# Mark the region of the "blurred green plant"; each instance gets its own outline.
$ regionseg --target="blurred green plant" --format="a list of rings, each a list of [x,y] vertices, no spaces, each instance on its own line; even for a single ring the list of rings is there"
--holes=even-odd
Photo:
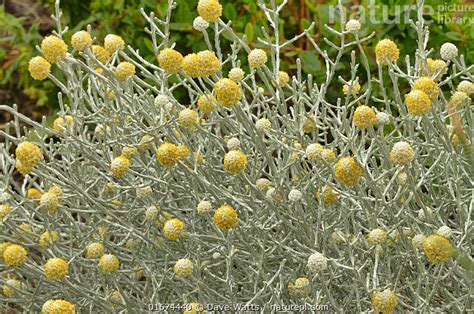
[[[91,24],[94,36],[101,42],[107,33],[116,33],[122,36],[128,44],[139,50],[147,61],[153,61],[155,57],[149,36],[144,32],[145,22],[140,13],[140,7],[148,12],[152,11],[160,17],[166,14],[167,0],[69,0],[62,3],[64,24],[71,25],[69,36]],[[57,107],[56,89],[49,81],[41,82],[34,82],[27,73],[27,61],[36,54],[32,44],[40,44],[43,37],[38,30],[39,16],[29,28],[24,28],[24,17],[16,17],[0,8],[0,84],[2,89],[13,90],[21,90],[31,98],[36,99],[38,105],[46,104],[53,109]],[[378,39],[387,37],[396,41],[402,55],[413,54],[416,48],[416,33],[409,26],[404,16],[415,17],[415,10],[408,7],[416,2],[409,0],[364,0],[360,1],[345,1],[348,15],[358,18],[358,13],[365,11],[366,19],[360,31],[361,35],[376,32],[376,39],[364,45],[374,46]],[[430,44],[435,52],[435,59],[440,47],[446,41],[456,44],[468,63],[474,63],[474,29],[474,11],[462,10],[461,1],[450,1],[453,10],[449,10],[444,0],[435,0],[425,2],[434,9],[424,17],[432,23]],[[316,26],[311,33],[323,50],[333,50],[323,39],[335,40],[335,35],[325,29],[324,24],[331,23],[331,11],[338,1],[288,0],[288,5],[280,17],[280,33],[289,39],[315,21]],[[231,20],[234,29],[237,33],[246,35],[247,42],[253,46],[258,46],[257,37],[263,37],[262,28],[268,28],[263,23],[265,19],[255,0],[222,0],[224,20]],[[206,49],[202,34],[192,28],[192,22],[195,16],[197,0],[178,0],[176,9],[171,25],[173,32],[171,40],[183,54]],[[282,56],[281,68],[290,73],[296,69],[296,58],[301,58],[304,72],[313,75],[317,81],[322,80],[325,76],[324,64],[304,37],[287,48]],[[346,56],[341,60],[338,74],[345,78],[350,71],[350,57]],[[335,99],[340,96],[342,86],[331,86],[330,93]],[[401,16],[402,23],[385,24],[381,22],[383,15],[391,21]],[[371,69],[376,69],[374,54],[368,56]],[[51,10],[54,5],[54,0],[45,0],[43,5]],[[223,41],[222,46],[224,52],[230,48],[230,41]],[[366,81],[366,74],[361,72],[359,79],[363,86]],[[337,20],[333,24],[340,24]]]
[[[27,69],[27,65],[30,58],[36,54],[35,50],[31,48],[31,42],[40,42],[42,38],[39,32],[39,21],[35,21],[27,30],[24,26],[25,17],[18,18],[11,14],[5,12],[5,6],[0,7],[0,75],[0,88],[13,92],[18,90],[22,90],[26,96],[36,100],[37,105],[41,106],[48,103],[48,97],[57,89],[52,82],[34,83]]]

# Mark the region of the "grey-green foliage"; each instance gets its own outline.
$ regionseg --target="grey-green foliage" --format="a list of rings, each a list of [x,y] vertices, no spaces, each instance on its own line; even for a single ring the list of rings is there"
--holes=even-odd
[[[443,94],[433,102],[432,111],[419,119],[406,114],[404,97],[397,87],[402,81],[412,85],[426,67],[425,60],[434,53],[426,49],[428,32],[421,17],[422,1],[418,1],[419,19],[411,25],[419,34],[419,46],[415,56],[401,56],[398,64],[380,65],[359,95],[341,95],[336,104],[326,101],[330,84],[356,82],[363,71],[370,72],[362,43],[372,40],[374,33],[362,38],[343,29],[326,28],[337,35],[333,53],[322,51],[308,30],[288,41],[279,42],[278,14],[286,5],[273,2],[260,5],[274,34],[257,39],[268,50],[269,61],[264,68],[247,73],[240,85],[243,95],[241,102],[230,108],[220,106],[204,120],[194,132],[180,127],[177,120],[179,112],[190,104],[179,104],[172,95],[179,90],[187,91],[194,109],[198,95],[211,92],[217,79],[225,76],[228,70],[247,61],[237,59],[238,52],[252,49],[232,31],[230,21],[221,20],[211,25],[220,36],[224,33],[233,40],[232,54],[221,55],[219,36],[204,37],[209,50],[216,52],[225,69],[211,78],[191,79],[182,73],[176,75],[177,83],[169,83],[170,76],[154,63],[146,62],[132,46],[115,53],[99,74],[94,56],[89,53],[73,53],[60,63],[65,79],[49,76],[60,88],[60,116],[71,115],[75,121],[61,133],[42,123],[36,123],[16,112],[16,107],[0,106],[16,118],[0,133],[4,140],[0,157],[4,198],[15,209],[0,222],[3,241],[21,242],[29,251],[28,263],[16,270],[0,264],[0,270],[16,275],[27,287],[10,298],[2,297],[1,307],[37,311],[46,300],[62,298],[73,303],[79,312],[146,311],[150,303],[255,304],[328,304],[333,311],[353,312],[370,310],[373,291],[390,288],[397,293],[399,311],[436,311],[461,312],[471,308],[472,276],[454,259],[434,265],[410,242],[414,234],[430,234],[445,224],[452,229],[450,242],[468,257],[472,242],[472,168],[469,141],[453,146],[452,136],[445,124],[451,124],[447,109],[448,101]],[[311,76],[301,76],[301,63],[297,62],[298,73],[285,87],[274,83],[279,71],[279,51],[297,38],[306,36],[324,61],[326,77],[323,84],[314,84]],[[335,150],[337,157],[351,156],[363,166],[364,174],[359,186],[348,188],[335,181],[334,162],[309,162],[305,157],[305,148],[314,142]],[[20,178],[15,171],[14,146],[27,138],[40,146],[45,158],[31,174]],[[203,156],[203,163],[191,156],[171,168],[162,167],[155,157],[155,149],[165,141],[184,145]],[[220,232],[213,220],[213,212],[198,214],[195,207],[203,200],[211,201],[213,210],[227,203],[238,211],[240,226],[229,232]],[[359,104],[382,107],[389,116],[388,126],[380,124],[361,131],[352,125],[353,112]],[[131,167],[122,178],[113,178],[109,164],[127,146],[139,147],[144,135],[152,135],[151,149],[139,152],[131,160]],[[119,272],[103,275],[95,261],[85,257],[86,246],[97,241],[104,243],[107,253],[115,254],[121,262]],[[63,189],[62,202],[55,216],[45,212],[35,201],[25,198],[26,189],[33,187],[45,192],[54,185]],[[227,149],[227,139],[239,138],[241,150],[249,157],[248,166],[242,175],[231,175],[225,171],[222,161]],[[446,63],[450,72],[438,83],[443,92],[456,90],[453,80],[473,80],[471,65],[465,65],[462,56]],[[169,44],[169,24],[143,11],[156,53]],[[69,261],[69,276],[61,282],[50,282],[43,274],[43,264],[53,255]],[[408,141],[415,150],[414,162],[404,167],[394,167],[389,158],[390,148],[398,141]],[[166,240],[161,233],[162,219],[177,217],[185,223],[185,236],[177,241]],[[137,74],[124,84],[116,80],[112,71],[121,60],[136,65]],[[288,294],[288,284],[298,277],[310,278],[310,293],[302,299]],[[190,258],[194,265],[193,278],[184,280],[173,274],[174,263],[181,258]],[[468,105],[456,109],[468,140],[472,141],[472,108]],[[60,237],[48,250],[38,246],[38,235],[46,230],[58,230]],[[316,251],[326,256],[328,265],[313,274],[307,266],[308,257]],[[339,199],[331,206],[316,199],[316,190],[330,185]],[[367,232],[377,228],[385,230],[389,237],[382,245],[372,246],[366,241]],[[352,71],[344,77],[333,76],[343,54],[350,54]],[[145,220],[145,212],[152,204],[159,209],[158,222]],[[256,129],[255,124],[260,117],[269,119],[272,127],[265,133]],[[114,291],[120,291],[122,304],[113,309],[110,298]],[[35,230],[33,235],[19,233],[18,225],[27,223]],[[271,188],[259,188],[255,184],[260,177],[270,179]],[[169,104],[158,106],[154,98],[166,94]],[[315,128],[307,134],[303,129],[308,118]],[[408,180],[403,184],[396,178],[405,172]],[[396,98],[387,98],[388,89],[395,91]],[[172,12],[174,1],[169,0],[168,17]],[[340,16],[340,25],[345,25],[346,16]],[[61,37],[66,30],[58,28],[57,35]],[[143,271],[141,278],[136,277],[137,271]],[[382,74],[389,71],[389,81]]]

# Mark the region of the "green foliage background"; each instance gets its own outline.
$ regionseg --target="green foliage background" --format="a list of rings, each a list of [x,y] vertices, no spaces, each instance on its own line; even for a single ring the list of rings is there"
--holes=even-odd
[[[40,22],[49,16],[34,14],[23,16],[6,11],[7,6],[0,9],[0,89],[9,92],[16,93],[20,91],[39,106],[45,105],[54,110],[57,106],[57,89],[50,81],[38,82],[31,79],[27,70],[28,59],[38,54],[35,48],[50,31],[46,29],[40,30]],[[166,15],[167,1],[157,0],[68,0],[61,3],[64,15],[63,23],[70,26],[69,36],[91,24],[93,28],[93,34],[101,42],[107,33],[115,33],[121,35],[127,43],[140,50],[147,60],[155,62],[151,41],[144,30],[146,23],[140,12],[142,6],[147,12],[154,11],[158,17]],[[461,1],[449,1],[450,5],[457,4],[458,8],[452,7],[446,13],[446,0],[434,0],[424,2],[433,8],[432,14],[424,16],[431,22],[431,39],[429,44],[435,51],[434,58],[439,57],[439,48],[444,42],[449,41],[457,45],[468,63],[474,63],[474,31],[473,27],[474,11],[462,12],[460,5],[469,6]],[[287,38],[291,38],[314,21],[317,25],[312,34],[321,47],[331,52],[332,48],[324,43],[323,38],[335,40],[334,35],[324,29],[324,24],[330,22],[330,6],[337,5],[337,0],[289,0],[288,6],[282,13],[280,23],[280,32]],[[224,21],[231,20],[234,30],[247,36],[248,43],[252,46],[258,46],[255,39],[262,34],[261,27],[268,28],[263,13],[257,5],[255,0],[222,0]],[[173,16],[171,27],[173,32],[171,39],[183,54],[206,49],[201,33],[192,29],[192,22],[197,14],[197,0],[177,0],[178,4]],[[387,37],[396,41],[401,51],[401,56],[408,54],[413,55],[416,48],[416,34],[402,17],[402,23],[394,24],[374,23],[367,19],[363,24],[361,36],[376,31],[376,39],[364,44],[369,47],[371,67],[375,68],[375,60],[372,48],[379,39]],[[296,58],[301,57],[304,72],[312,74],[318,81],[325,77],[324,67],[320,59],[307,41],[303,39],[285,50],[282,57],[282,68],[290,73],[294,73],[296,66]],[[363,0],[359,1],[345,1],[348,16],[352,13],[357,17],[357,4],[367,9],[371,3],[373,16],[380,21],[383,14],[387,12],[390,20],[401,14],[396,10],[405,5],[414,5],[416,1],[406,0]],[[337,74],[347,79],[347,75],[350,71],[350,54],[346,54],[339,66]],[[52,13],[55,0],[35,1],[32,12],[41,7]],[[336,97],[340,92],[341,86],[332,86],[329,93]],[[445,23],[446,18],[463,18],[462,23]],[[223,47],[229,49],[229,41],[223,40]],[[364,72],[359,70],[361,82],[364,82]],[[416,12],[411,10],[409,16],[415,18]],[[10,0],[6,2],[24,1],[22,0]]]

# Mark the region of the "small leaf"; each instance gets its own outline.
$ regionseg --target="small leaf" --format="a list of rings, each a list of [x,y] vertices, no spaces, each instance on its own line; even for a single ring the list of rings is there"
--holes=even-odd
[[[116,10],[122,13],[124,8],[124,0],[116,0],[113,6],[115,10]]]
[[[461,36],[456,32],[447,32],[446,35],[446,37],[454,41],[459,41],[461,40]]]
[[[222,34],[222,36],[226,39],[230,41],[233,41],[234,39],[234,38],[229,32],[225,31]]]
[[[179,1],[177,5],[177,10],[176,14],[178,18],[178,21],[184,23],[192,23],[193,17],[187,1]]]
[[[301,54],[301,58],[303,66],[303,70],[307,73],[314,74],[312,75],[317,75],[318,73],[321,69],[321,63],[319,59],[314,51],[305,51]]]
[[[153,45],[152,41],[148,38],[144,37],[143,41],[145,45],[150,52],[153,52]]]
[[[257,6],[254,0],[249,0],[247,1],[248,7],[248,9],[249,13],[254,14],[257,12]]]
[[[297,55],[298,55],[298,51],[294,50],[291,50],[287,52],[286,51],[285,56],[289,57],[293,57]]]
[[[252,42],[254,39],[254,33],[253,24],[249,22],[249,23],[246,24],[245,29],[245,33],[248,42]]]
[[[237,13],[234,4],[230,3],[228,3],[224,8],[224,15],[227,19],[234,20],[236,19],[237,15]]]
[[[312,23],[308,20],[303,18],[301,21],[301,25],[303,29],[308,29],[311,24]]]

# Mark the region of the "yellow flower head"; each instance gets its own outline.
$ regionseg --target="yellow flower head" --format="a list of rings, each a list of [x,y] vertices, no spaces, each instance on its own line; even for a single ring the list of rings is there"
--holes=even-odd
[[[350,84],[345,84],[343,87],[343,93],[346,95],[352,94],[353,95],[357,95],[359,92],[361,88],[361,86],[359,82],[356,82],[354,85],[351,80],[349,83]],[[352,87],[351,89],[351,85],[353,85]]]
[[[53,125],[53,129],[58,132],[62,134],[65,130],[67,126],[72,126],[73,122],[73,117],[69,115],[67,115],[63,118],[64,117],[59,117],[54,120]]]
[[[56,231],[48,232],[50,231],[45,231],[40,237],[39,242],[40,246],[44,248],[46,248],[50,247],[51,244],[59,239],[58,233]]]
[[[418,234],[414,236],[413,235],[412,242],[413,246],[418,250],[422,250],[423,248],[423,244],[426,238],[426,236],[422,234]]]
[[[223,231],[228,231],[235,228],[239,225],[239,221],[237,211],[236,213],[235,209],[228,205],[222,205],[222,206],[218,208],[215,212],[213,216],[215,222],[218,228]]]
[[[424,92],[420,90],[413,90],[408,94],[406,96],[406,105],[408,113],[414,116],[421,116],[428,112],[431,108],[431,101],[428,95]]]
[[[391,159],[394,166],[401,165],[407,165],[413,161],[414,157],[414,149],[409,143],[402,141],[395,144],[390,152],[390,159]]]
[[[206,114],[208,114],[212,112],[216,109],[217,99],[211,94],[204,94],[206,95],[202,95],[198,98],[197,105],[199,110]]]
[[[238,82],[244,79],[245,73],[241,68],[232,68],[229,73],[227,77],[233,81]]]
[[[23,165],[19,160],[16,160],[16,162],[15,166],[19,173],[25,176],[25,175],[29,174],[33,171],[34,167],[32,166]]]
[[[99,62],[104,63],[104,64],[109,60],[110,56],[110,55],[109,51],[101,46],[97,45],[93,45],[92,47],[92,51],[95,56]]]
[[[121,155],[129,159],[133,158],[133,157],[138,151],[138,149],[136,147],[132,146],[124,146],[121,151]]]
[[[129,159],[123,156],[118,156],[120,157],[117,157],[112,160],[110,168],[113,176],[118,178],[123,177],[126,171],[130,168],[130,164],[131,164]]]
[[[182,54],[175,50],[170,48],[165,48],[158,54],[157,59],[160,67],[165,71],[170,74],[175,74],[179,72],[183,63],[184,58],[183,58]]]
[[[394,310],[398,303],[397,298],[394,292],[390,289],[385,289],[384,291],[380,292],[381,291],[376,291],[373,296],[372,301],[372,305],[375,312],[381,312],[385,314],[389,314],[390,313]]]
[[[446,127],[448,131],[449,136],[451,139],[451,143],[454,145],[458,145],[460,142],[458,135],[455,132],[455,128],[453,126],[449,125],[446,126]]]
[[[182,68],[185,74],[192,78],[200,77],[202,74],[200,62],[200,60],[197,54],[193,53],[192,53],[185,56],[182,63]]]
[[[24,223],[18,226],[18,230],[20,242],[24,242],[22,239],[26,237],[29,237],[36,236],[34,229],[29,225]]]
[[[454,247],[449,240],[439,235],[433,234],[424,239],[423,247],[425,254],[429,261],[436,263],[447,261],[454,251]]]
[[[98,264],[101,269],[104,273],[111,273],[116,271],[119,269],[120,263],[118,259],[115,255],[111,254],[104,254],[100,259]]]
[[[284,71],[279,71],[279,85],[280,87],[284,87],[289,81],[290,78],[288,73]]]
[[[117,290],[110,295],[109,299],[112,304],[112,307],[117,307],[122,304],[122,297],[121,293]]]
[[[355,110],[353,118],[353,122],[355,126],[361,129],[365,129],[369,128],[373,126],[377,123],[377,119],[375,111],[370,107],[363,105],[361,105]]]
[[[387,64],[387,61],[392,62],[398,60],[399,56],[399,50],[396,44],[391,40],[387,39],[382,39],[384,40],[379,41],[376,46],[375,49],[376,58],[378,63],[383,64]]]
[[[53,187],[49,188],[48,192],[51,193],[55,194],[59,197],[62,196],[63,192],[61,188],[57,186],[51,186]]]
[[[457,89],[458,92],[463,92],[467,95],[469,96],[473,94],[474,94],[474,83],[470,82],[471,81],[463,80],[465,81],[461,81],[458,86]]]
[[[12,207],[8,204],[0,204],[0,219],[2,219],[8,215],[12,210]]]
[[[189,148],[185,145],[183,144],[181,144],[177,146],[178,148],[178,159],[181,161],[190,156],[190,152]]]
[[[449,104],[454,107],[463,106],[469,104],[471,100],[469,96],[464,92],[460,91],[455,91],[457,92],[454,92],[449,101]]]
[[[298,278],[294,281],[290,282],[288,286],[288,292],[291,296],[300,297],[304,297],[308,296],[311,291],[311,288],[310,283],[308,278],[304,277],[299,277],[301,278]]]
[[[64,278],[68,275],[68,265],[66,261],[60,258],[49,258],[44,267],[44,271],[46,276],[49,280],[55,280],[53,281],[65,279]]]
[[[453,60],[457,57],[459,52],[457,47],[454,44],[450,43],[445,43],[441,46],[440,50],[440,54],[441,58],[447,61],[448,60]]]
[[[28,64],[28,71],[29,71],[32,78],[36,80],[43,80],[47,78],[50,73],[51,69],[51,65],[47,60],[42,57],[38,56],[31,58]]]
[[[258,131],[266,133],[267,132],[271,129],[272,125],[271,121],[266,118],[262,118],[258,120],[257,121],[255,124],[256,128]]]
[[[0,261],[3,261],[3,255],[6,248],[13,244],[13,243],[6,241],[8,242],[1,242],[0,245]]]
[[[345,26],[345,30],[348,32],[356,34],[360,29],[362,25],[361,25],[360,21],[359,21],[355,19],[351,19],[348,21],[347,22]]]
[[[438,75],[436,79],[437,81],[441,80],[442,76],[444,76],[448,71],[447,65],[446,65],[445,61],[438,59],[434,60],[428,57],[427,62],[429,74],[432,78],[433,76]]]
[[[255,184],[258,189],[263,192],[265,192],[272,186],[272,182],[269,180],[265,178],[261,178],[257,179]]]
[[[7,279],[2,287],[3,293],[6,297],[10,297],[14,296],[17,291],[15,290],[22,290],[26,288],[26,285],[20,281],[16,279]]]
[[[119,50],[123,50],[125,48],[125,44],[124,40],[120,36],[112,34],[108,34],[104,39],[104,48],[111,54]]]
[[[339,196],[338,195],[331,187],[332,186],[325,186],[327,187],[317,189],[316,194],[316,199],[323,204],[323,205],[328,206],[335,204],[337,201]]]
[[[15,151],[16,155],[16,158],[20,161],[22,165],[27,166],[33,167],[37,165],[43,156],[40,148],[36,145],[30,142],[26,141],[19,144]]]
[[[29,199],[35,200],[39,200],[41,198],[42,194],[38,189],[34,188],[30,188],[27,190],[26,197]]]
[[[153,136],[149,135],[150,134],[146,134],[140,139],[138,147],[138,151],[142,152],[147,150],[151,148],[151,144],[154,140]]]
[[[80,52],[91,46],[92,42],[92,38],[90,34],[86,31],[81,30],[75,33],[71,38],[71,43],[73,47],[75,50]]]
[[[163,230],[163,234],[167,239],[172,240],[174,241],[183,237],[184,233],[184,223],[180,220],[178,218],[174,218],[169,220],[168,220],[164,223]]]
[[[307,118],[303,126],[303,130],[305,134],[309,134],[312,133],[315,127],[314,123],[313,122],[310,118]]]
[[[247,157],[242,151],[238,150],[230,150],[224,157],[224,166],[227,171],[232,174],[242,174],[245,169],[248,163],[248,161]]]
[[[88,245],[86,251],[86,255],[88,259],[96,259],[100,257],[104,254],[105,248],[103,244],[101,243],[95,242],[97,243],[92,243]]]
[[[160,164],[166,167],[171,167],[175,165],[178,161],[179,159],[179,150],[177,146],[173,144],[169,143],[163,143],[156,151],[156,157]]]
[[[63,300],[51,300],[51,299],[49,300],[43,304],[42,309],[42,314],[59,314],[57,313],[66,314],[76,314],[75,305],[67,301]]]
[[[67,50],[67,46],[65,42],[61,39],[53,35],[47,37],[42,41],[41,45],[41,49],[46,59],[51,63],[56,63],[66,58]]]
[[[121,62],[117,67],[114,73],[118,80],[122,81],[122,82],[127,80],[132,77],[135,73],[136,67],[132,63],[126,62]]]
[[[186,108],[181,111],[180,112],[178,118],[178,122],[181,127],[193,130],[195,130],[200,121],[200,119],[196,111],[193,110],[188,108]]]
[[[221,64],[219,60],[214,53],[208,50],[198,52],[197,56],[199,61],[199,66],[200,76],[209,76],[217,74],[220,70],[221,68]]]
[[[202,153],[194,152],[193,151],[192,157],[193,155],[193,160],[199,164],[202,164],[204,161],[204,157]]]
[[[320,161],[322,160],[322,156],[323,146],[318,143],[314,143],[309,145],[308,145],[305,151],[305,155],[308,160],[313,161]]]
[[[59,198],[57,194],[52,192],[46,192],[41,196],[40,203],[41,207],[42,207],[50,213],[55,214],[59,205]]]
[[[196,302],[194,302],[186,304],[186,310],[182,313],[185,314],[202,314],[204,313],[203,308],[205,307],[201,304]]]
[[[265,51],[261,49],[254,49],[249,53],[248,58],[249,65],[251,68],[255,68],[257,69],[263,67],[268,60],[268,59],[267,55]]]
[[[238,85],[233,81],[227,78],[223,78],[216,82],[214,88],[214,92],[216,96],[219,103],[227,107],[231,107],[236,104],[240,100],[242,96],[241,91]]]
[[[199,0],[197,8],[199,14],[205,21],[210,22],[214,22],[218,20],[218,19],[222,14],[222,5],[216,0]]]
[[[19,245],[13,244],[6,247],[3,253],[3,260],[5,265],[11,268],[14,268],[22,266],[26,261],[27,257],[27,253],[26,249]]]
[[[321,161],[330,164],[334,163],[336,159],[336,151],[333,149],[327,148],[323,148],[320,155],[321,159]]]
[[[200,202],[199,202],[196,208],[198,214],[203,214],[211,211],[212,209],[212,203],[208,201],[204,200]]]
[[[175,264],[173,270],[176,275],[180,278],[188,278],[192,277],[193,271],[193,264],[191,260],[189,259],[179,259]]]
[[[384,243],[387,238],[387,232],[384,230],[378,228],[370,231],[368,235],[368,241],[370,245],[379,245]]]
[[[419,77],[415,82],[413,88],[413,90],[420,90],[424,92],[431,100],[435,100],[439,95],[439,90],[438,86],[431,78],[425,77]]]
[[[335,172],[336,180],[343,185],[349,187],[357,186],[363,174],[363,169],[361,165],[351,157],[341,157],[337,162],[335,166]]]

